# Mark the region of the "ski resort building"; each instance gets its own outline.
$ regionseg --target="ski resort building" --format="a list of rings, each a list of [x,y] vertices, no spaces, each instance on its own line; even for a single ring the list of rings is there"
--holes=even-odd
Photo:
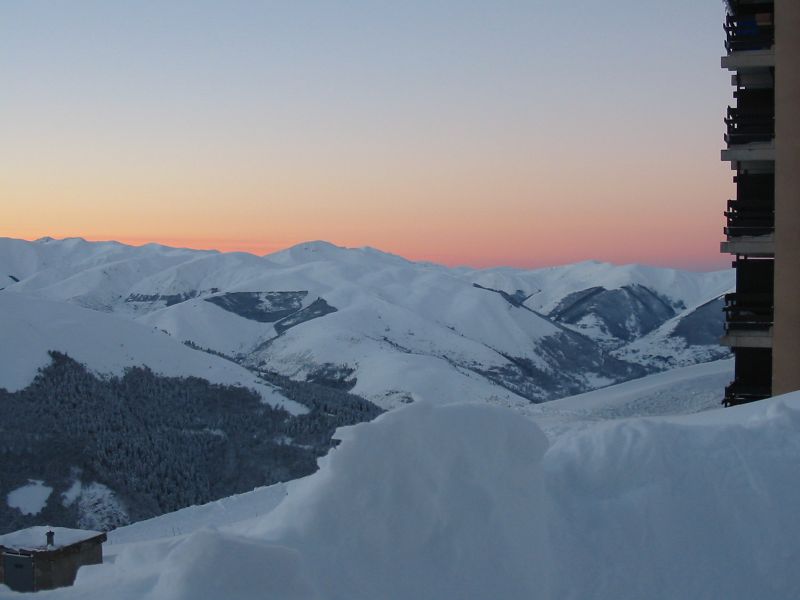
[[[722,251],[731,254],[736,272],[736,291],[725,297],[726,331],[721,343],[732,348],[736,361],[734,381],[726,388],[725,405],[734,405],[800,389],[800,117],[800,3],[796,0],[726,0],[728,11],[725,24],[727,55],[722,58],[722,67],[730,72],[736,106],[727,108],[725,147],[721,160],[730,162],[736,186],[736,198],[728,201]]]
[[[72,585],[80,566],[103,563],[102,543],[106,540],[106,533],[57,527],[36,526],[0,536],[0,581],[13,590],[21,592],[30,592],[50,589]]]

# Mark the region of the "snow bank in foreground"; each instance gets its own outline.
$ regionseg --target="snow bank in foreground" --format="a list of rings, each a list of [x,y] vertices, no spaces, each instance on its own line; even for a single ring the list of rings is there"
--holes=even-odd
[[[381,416],[375,422],[342,430],[343,443],[324,459],[320,472],[288,486],[288,497],[271,513],[216,531],[201,531],[185,537],[115,546],[115,563],[82,569],[76,587],[52,593],[57,598],[153,598],[206,600],[211,598],[428,599],[500,598],[505,599],[607,598],[780,599],[800,597],[800,541],[800,393],[747,406],[680,417],[626,419],[602,424],[558,437],[549,450],[538,426],[512,411],[480,405],[427,406],[421,402]]]
[[[201,530],[166,556],[159,579],[153,590],[152,597],[162,600],[194,600],[207,599],[223,600],[250,600],[254,598],[272,598],[284,600],[304,600],[318,597],[309,582],[307,568],[303,565],[301,556],[296,550]]]
[[[557,506],[548,517],[555,560],[556,597],[589,598],[727,598],[800,598],[800,572],[794,567],[800,559],[800,467],[800,393],[744,407],[712,411],[689,416],[631,420],[599,425],[574,436],[565,436],[556,441],[546,459],[547,492]]]
[[[437,408],[421,403],[387,415],[370,424],[358,425],[341,431],[342,444],[324,460],[320,476],[305,478],[289,489],[288,498],[255,529],[242,529],[241,533],[279,542],[300,549],[326,598],[404,598],[440,600],[444,598],[520,598],[541,587],[546,555],[541,461],[547,446],[544,434],[532,423],[508,411],[473,405],[453,405]]]

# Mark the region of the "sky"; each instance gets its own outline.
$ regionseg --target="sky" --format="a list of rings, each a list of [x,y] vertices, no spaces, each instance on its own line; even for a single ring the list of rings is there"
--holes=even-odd
[[[313,239],[350,247],[371,246],[408,257],[451,265],[537,267],[589,259],[705,270],[729,266],[729,257],[719,254],[725,200],[733,194],[730,168],[720,161],[724,109],[731,100],[729,77],[721,70],[723,6],[721,0],[484,0],[322,1],[190,0],[3,0],[0,9],[0,236],[34,239],[45,235],[266,253]]]

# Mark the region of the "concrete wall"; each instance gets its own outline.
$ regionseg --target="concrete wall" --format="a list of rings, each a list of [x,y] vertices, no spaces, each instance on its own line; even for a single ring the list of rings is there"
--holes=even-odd
[[[800,389],[800,0],[775,0],[776,44],[776,193],[775,270],[775,323],[773,333],[773,395]]]

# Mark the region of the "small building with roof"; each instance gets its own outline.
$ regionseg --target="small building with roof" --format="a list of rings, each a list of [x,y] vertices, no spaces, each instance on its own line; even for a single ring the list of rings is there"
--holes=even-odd
[[[79,567],[84,565],[101,564],[103,560],[102,544],[106,539],[106,534],[101,532],[58,527],[36,526],[0,536],[0,581],[14,591],[37,591],[73,585]]]

